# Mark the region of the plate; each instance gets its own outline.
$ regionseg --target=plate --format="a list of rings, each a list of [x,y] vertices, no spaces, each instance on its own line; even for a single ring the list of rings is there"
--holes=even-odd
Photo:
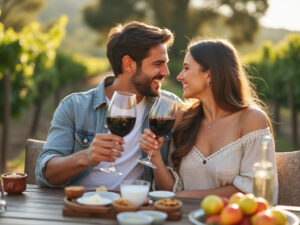
[[[112,201],[110,199],[101,197],[101,201],[93,201],[91,200],[92,196],[92,195],[90,196],[83,196],[77,199],[77,202],[80,204],[86,205],[99,206],[107,205],[112,203]],[[96,193],[95,195],[97,196]]]
[[[112,192],[98,192],[92,191],[94,192],[88,192],[84,193],[82,197],[89,197],[93,195],[98,194],[100,197],[110,199],[112,201],[116,200],[120,198],[120,195],[116,193]]]
[[[205,225],[205,223],[200,222],[202,217],[203,219],[205,215],[205,214],[203,210],[202,209],[199,209],[195,210],[189,213],[188,217],[190,221],[191,222],[196,225]]]
[[[149,195],[150,199],[154,200],[154,201],[166,198],[172,198],[176,195],[172,192],[168,191],[151,191],[153,192],[149,192]]]
[[[188,217],[190,221],[191,222],[196,225],[206,225],[205,223],[201,222],[204,219],[205,215],[204,211],[201,209],[197,209],[199,210],[195,210],[189,213]],[[288,221],[287,225],[299,225],[299,218],[294,214],[288,211],[280,209],[284,214],[286,214]]]

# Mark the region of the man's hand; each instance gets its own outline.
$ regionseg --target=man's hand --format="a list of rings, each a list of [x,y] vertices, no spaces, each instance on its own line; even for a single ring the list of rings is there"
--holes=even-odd
[[[90,146],[87,150],[88,165],[91,166],[96,166],[98,163],[103,161],[108,162],[113,162],[115,161],[115,157],[120,157],[122,152],[124,151],[124,147],[121,145],[125,143],[122,137],[112,134],[96,134]]]

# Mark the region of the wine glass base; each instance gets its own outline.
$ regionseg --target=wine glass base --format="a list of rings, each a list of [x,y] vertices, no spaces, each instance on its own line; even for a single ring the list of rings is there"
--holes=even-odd
[[[157,169],[157,167],[151,162],[146,160],[140,159],[136,161],[144,165],[152,168],[153,169]]]
[[[109,167],[107,168],[100,168],[99,170],[103,172],[110,173],[115,173],[119,175],[123,175],[123,173],[119,171],[114,168]]]

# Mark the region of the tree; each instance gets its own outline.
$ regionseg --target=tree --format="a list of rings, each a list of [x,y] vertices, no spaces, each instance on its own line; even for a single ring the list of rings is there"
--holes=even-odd
[[[281,59],[284,66],[281,71],[281,75],[285,77],[287,82],[288,94],[288,102],[290,107],[291,115],[292,139],[294,149],[297,149],[298,145],[298,126],[297,128],[298,123],[297,112],[300,108],[300,89],[299,91],[300,83],[300,70],[299,66],[300,58],[300,35],[290,35],[285,38],[279,45],[279,56]]]
[[[259,28],[258,19],[263,16],[268,7],[267,0],[212,0],[208,1],[186,0],[166,0],[162,1],[158,0],[96,0],[98,1],[86,5],[83,10],[83,17],[86,23],[100,34],[100,41],[106,40],[108,30],[117,23],[135,20],[140,20],[163,27],[167,27],[175,32],[176,38],[170,54],[172,58],[171,63],[182,61],[183,56],[179,55],[180,51],[184,50],[186,46],[186,42],[197,35],[203,36],[207,34],[208,29],[213,29],[213,33],[227,38],[236,44],[240,44],[253,41],[255,35]]]
[[[21,29],[32,21],[33,21],[38,12],[43,8],[44,4],[44,0],[0,0],[0,21],[4,26],[5,29],[12,28],[16,31],[20,31]]]
[[[4,25],[0,22],[0,87],[3,87],[5,98],[0,98],[0,108],[6,110],[0,112],[0,122],[3,122],[3,132],[0,168],[3,173],[5,169],[5,154],[9,141],[9,127],[10,111],[13,116],[19,115],[23,108],[29,104],[34,102],[38,109],[42,104],[38,105],[47,95],[51,90],[55,90],[59,74],[54,73],[53,65],[55,58],[56,50],[64,34],[67,21],[67,17],[61,17],[58,23],[53,26],[48,32],[41,32],[39,24],[34,23],[23,28],[21,32],[17,33],[11,28],[5,30]],[[34,120],[38,121],[40,115],[36,114]]]
[[[277,45],[275,47],[272,43],[265,42],[257,52],[251,56],[247,56],[247,63],[256,70],[252,70],[252,74],[263,79],[256,79],[255,82],[259,92],[264,94],[268,100],[273,103],[275,110],[275,114],[274,118],[275,122],[275,128],[278,134],[278,126],[280,123],[280,119],[279,110],[281,106],[289,106],[291,114],[291,129],[293,148],[297,149],[298,145],[297,112],[300,108],[300,70],[299,66],[300,58],[300,35],[292,35],[287,37]]]
[[[249,74],[258,79],[254,79],[254,83],[255,83],[259,93],[260,93],[262,98],[272,104],[274,109],[273,120],[274,121],[275,133],[279,134],[279,125],[281,121],[280,116],[280,106],[284,105],[286,101],[287,88],[283,85],[286,81],[285,77],[281,75],[282,73],[281,69],[284,68],[278,55],[277,48],[271,42],[267,41],[254,53],[247,57],[247,62],[250,66]]]

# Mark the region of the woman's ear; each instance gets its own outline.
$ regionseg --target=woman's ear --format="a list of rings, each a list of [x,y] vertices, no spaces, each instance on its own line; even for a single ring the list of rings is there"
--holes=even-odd
[[[136,68],[136,63],[129,55],[125,55],[122,59],[122,66],[123,72],[129,73],[132,74],[135,72]]]
[[[208,81],[210,84],[211,80],[211,76],[210,73],[211,75],[210,70],[209,68],[206,72],[207,83]]]

